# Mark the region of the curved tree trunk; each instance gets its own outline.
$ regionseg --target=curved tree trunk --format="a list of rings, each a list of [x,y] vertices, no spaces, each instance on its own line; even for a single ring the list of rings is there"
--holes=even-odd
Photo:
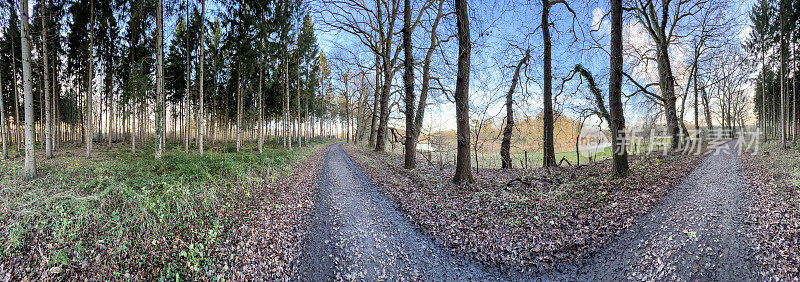
[[[503,131],[503,137],[500,150],[501,160],[501,167],[504,169],[511,169],[513,166],[512,160],[510,156],[510,147],[514,124],[513,109],[513,102],[514,100],[513,95],[517,86],[521,68],[527,61],[530,57],[530,51],[526,50],[525,56],[518,62],[513,75],[510,88],[506,96],[506,125]]]

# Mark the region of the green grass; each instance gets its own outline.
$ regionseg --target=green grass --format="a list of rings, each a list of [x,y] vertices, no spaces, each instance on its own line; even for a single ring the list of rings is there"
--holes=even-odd
[[[7,225],[5,229],[0,227],[0,248],[6,255],[32,247],[45,245],[54,251],[45,254],[48,267],[63,267],[71,263],[92,263],[98,246],[108,247],[108,254],[103,260],[113,259],[121,269],[153,267],[161,262],[167,265],[157,270],[161,276],[170,277],[179,272],[184,273],[200,270],[210,251],[230,222],[228,215],[238,202],[251,197],[259,185],[290,173],[291,165],[324,145],[316,144],[297,150],[267,149],[261,155],[252,147],[245,148],[240,152],[226,148],[209,149],[203,157],[195,152],[184,154],[181,146],[170,146],[161,160],[153,159],[153,146],[139,147],[136,154],[130,154],[130,148],[122,145],[110,149],[98,148],[93,158],[85,159],[81,148],[64,149],[52,160],[38,159],[37,178],[31,181],[23,180],[21,174],[21,159],[0,161],[0,225]],[[159,261],[161,254],[169,257]]]

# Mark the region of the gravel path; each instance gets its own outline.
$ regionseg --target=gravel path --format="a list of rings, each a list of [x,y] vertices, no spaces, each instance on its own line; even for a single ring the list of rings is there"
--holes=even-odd
[[[741,175],[741,166],[735,150],[724,150],[725,146],[708,156],[681,184],[674,188],[646,215],[635,221],[631,227],[618,233],[614,239],[578,263],[563,263],[557,270],[534,277],[523,278],[521,273],[498,273],[437,246],[427,237],[420,233],[368,179],[356,166],[339,145],[328,147],[319,181],[312,221],[305,241],[297,275],[303,281],[358,280],[431,280],[435,281],[494,280],[584,281],[654,280],[750,281],[759,279],[753,267],[754,254],[752,242],[746,235],[753,231],[746,221],[745,183]]]
[[[560,271],[538,278],[542,280],[644,280],[741,281],[758,280],[753,264],[755,251],[748,235],[753,231],[746,220],[747,204],[743,190],[747,187],[741,173],[741,164],[731,141],[710,155],[680,184],[674,188],[646,215],[639,219],[629,228],[621,232],[610,242],[579,264],[564,267]],[[729,145],[732,150],[725,150]]]
[[[502,275],[482,267],[478,264],[448,251],[434,244],[432,240],[420,233],[368,179],[338,145],[328,147],[321,173],[311,221],[304,244],[297,275],[301,281],[331,281],[420,280],[448,281],[481,280],[503,280]]]

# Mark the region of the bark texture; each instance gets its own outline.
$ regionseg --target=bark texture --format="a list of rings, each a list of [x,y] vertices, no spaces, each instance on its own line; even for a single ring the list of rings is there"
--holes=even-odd
[[[457,130],[457,147],[456,168],[453,182],[458,183],[472,183],[474,180],[471,171],[470,146],[469,109],[469,87],[471,56],[471,43],[469,25],[468,6],[466,0],[455,0],[455,10],[457,22],[457,36],[459,48],[458,59],[458,68],[455,95]]]

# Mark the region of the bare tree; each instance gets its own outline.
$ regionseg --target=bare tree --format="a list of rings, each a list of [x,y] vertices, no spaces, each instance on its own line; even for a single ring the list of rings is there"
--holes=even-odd
[[[677,150],[680,146],[680,126],[676,108],[677,96],[675,90],[676,83],[669,54],[669,46],[676,41],[677,29],[681,27],[683,20],[697,13],[708,4],[708,0],[695,1],[643,0],[635,0],[630,7],[625,7],[625,11],[630,11],[634,18],[647,32],[655,46],[655,59],[658,69],[658,85],[661,93],[656,94],[648,90],[646,86],[633,82],[648,98],[663,105],[668,131],[671,137],[670,147]],[[630,76],[626,74],[628,79],[633,80]]]

